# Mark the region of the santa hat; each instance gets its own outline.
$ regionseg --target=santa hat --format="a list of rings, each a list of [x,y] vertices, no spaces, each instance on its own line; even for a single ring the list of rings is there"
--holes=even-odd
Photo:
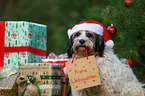
[[[114,44],[112,40],[109,40],[108,32],[107,31],[103,24],[100,23],[96,21],[90,20],[92,21],[82,21],[77,24],[73,27],[68,30],[68,34],[69,38],[70,38],[72,34],[80,30],[87,30],[95,33],[99,35],[103,36],[104,40],[106,41],[105,45],[109,48],[113,48]]]

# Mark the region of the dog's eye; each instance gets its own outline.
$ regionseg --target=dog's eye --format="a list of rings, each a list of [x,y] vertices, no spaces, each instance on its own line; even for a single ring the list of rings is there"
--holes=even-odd
[[[79,32],[75,34],[75,38],[77,36],[80,36],[80,33]]]
[[[94,36],[90,33],[87,33],[87,37],[92,37]]]

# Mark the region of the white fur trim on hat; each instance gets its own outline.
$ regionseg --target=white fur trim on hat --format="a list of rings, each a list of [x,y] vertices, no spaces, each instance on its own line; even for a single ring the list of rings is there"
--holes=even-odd
[[[114,44],[115,43],[111,40],[109,40],[105,43],[106,47],[111,48],[113,48]]]
[[[86,30],[91,31],[102,36],[103,36],[103,27],[102,26],[98,24],[88,23],[81,23],[83,24],[76,25],[71,29],[68,30],[68,33],[69,39],[71,35],[76,32],[80,30]]]

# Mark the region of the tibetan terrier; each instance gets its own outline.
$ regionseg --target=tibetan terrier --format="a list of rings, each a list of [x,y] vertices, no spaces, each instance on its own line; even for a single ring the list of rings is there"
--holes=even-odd
[[[144,92],[143,86],[137,79],[132,70],[126,61],[122,59],[123,60],[118,59],[118,57],[114,54],[112,49],[107,47],[106,48],[104,37],[99,33],[102,31],[98,30],[96,32],[96,29],[92,30],[89,30],[90,28],[93,29],[94,26],[96,27],[95,25],[88,25],[87,26],[83,23],[85,25],[77,25],[72,29],[70,30],[75,30],[75,31],[70,34],[68,33],[69,34],[69,38],[67,52],[69,56],[69,57],[73,57],[73,55],[76,51],[78,48],[78,51],[76,55],[76,59],[81,58],[86,56],[86,49],[87,51],[89,56],[94,55],[96,60],[96,62],[98,69],[101,81],[102,84],[97,86],[87,88],[75,91],[72,91],[72,96],[137,96],[140,92],[140,91]],[[67,71],[65,67],[64,71],[66,75],[67,73]],[[79,30],[76,31],[76,28],[77,29]],[[97,26],[98,29],[98,24]],[[88,27],[87,29],[85,28]]]

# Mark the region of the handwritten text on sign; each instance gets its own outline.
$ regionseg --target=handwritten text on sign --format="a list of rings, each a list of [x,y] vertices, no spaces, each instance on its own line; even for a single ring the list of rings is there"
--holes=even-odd
[[[78,59],[73,62],[74,63],[68,62],[66,64],[68,75],[70,82],[72,90],[73,91],[82,89],[98,85],[102,84],[101,83],[97,67],[96,63],[95,58],[94,56],[89,56],[87,60],[86,56],[85,58]]]

